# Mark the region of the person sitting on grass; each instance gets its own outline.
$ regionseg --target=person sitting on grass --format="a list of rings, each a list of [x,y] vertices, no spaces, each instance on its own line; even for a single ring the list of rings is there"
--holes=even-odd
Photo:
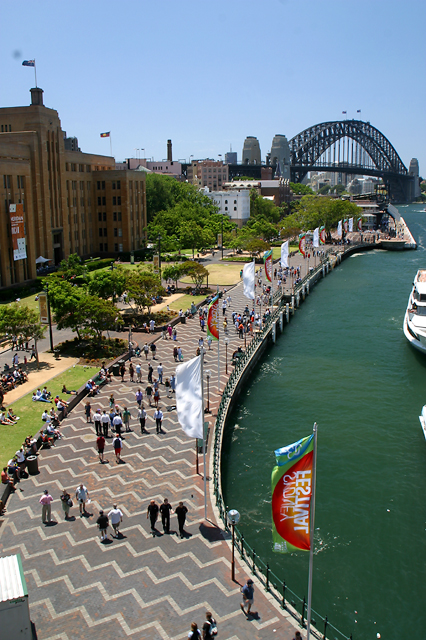
[[[61,393],[77,395],[77,391],[75,390],[71,390],[73,391],[68,390],[65,384],[64,382],[63,387]]]
[[[36,392],[33,394],[32,399],[34,401],[39,401],[49,403],[51,403],[51,401],[45,397],[43,395],[40,389],[38,388]]]
[[[13,411],[12,407],[10,406],[7,411],[6,417],[11,420],[15,423],[21,418],[17,416],[16,416]]]
[[[2,411],[0,411],[0,424],[4,425],[11,424],[16,424],[15,422],[7,418],[5,413]]]

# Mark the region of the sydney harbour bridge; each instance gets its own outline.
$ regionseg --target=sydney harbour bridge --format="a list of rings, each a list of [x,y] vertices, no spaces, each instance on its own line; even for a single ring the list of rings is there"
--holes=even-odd
[[[390,200],[403,202],[411,199],[415,177],[410,174],[394,147],[382,133],[368,122],[357,120],[343,120],[339,121],[326,122],[309,127],[289,140],[290,154],[290,181],[301,182],[309,172],[317,171],[373,176],[382,179],[388,191]],[[261,168],[269,165],[247,164],[241,165],[233,164],[229,166],[229,179],[243,175],[257,179],[261,179]],[[270,164],[274,175],[276,168],[275,164]]]

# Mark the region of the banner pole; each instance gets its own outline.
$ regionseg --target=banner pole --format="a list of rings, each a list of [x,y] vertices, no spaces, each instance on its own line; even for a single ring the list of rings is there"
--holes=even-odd
[[[204,362],[203,364],[204,356],[204,349],[202,346],[200,351],[201,365],[201,388],[202,406],[201,419],[202,423],[203,445],[203,457],[204,495],[204,518],[207,519],[207,497],[206,474],[206,445],[204,423],[204,381],[203,377],[204,371]],[[198,453],[197,458],[198,460]]]
[[[113,156],[112,149],[112,137],[110,132],[110,153],[111,157]]]
[[[35,86],[37,89],[37,83],[36,68],[36,63],[34,59],[34,63],[35,79]]]
[[[307,640],[311,639],[310,638],[311,615],[312,601],[312,589],[313,567],[314,532],[315,518],[315,499],[316,479],[317,445],[317,423],[315,422],[313,426],[314,440],[313,456],[312,475],[313,476],[312,483],[311,508],[310,511],[310,552],[309,567],[308,590],[307,617]]]

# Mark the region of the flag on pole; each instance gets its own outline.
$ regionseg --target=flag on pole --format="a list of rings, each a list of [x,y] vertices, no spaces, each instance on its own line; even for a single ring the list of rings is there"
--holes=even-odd
[[[287,241],[281,245],[281,267],[284,268],[288,268],[289,264],[288,258],[289,256],[289,242]]]
[[[183,430],[189,437],[202,439],[204,437],[203,430],[202,396],[201,375],[201,360],[202,354],[180,365],[176,368],[176,404],[178,420]]]
[[[321,226],[320,229],[319,238],[320,236],[320,242],[321,244],[325,244],[326,240],[326,235],[325,226]]]
[[[207,320],[207,336],[209,336],[215,340],[219,340],[219,297],[220,296],[216,295],[209,305],[208,309]]]
[[[35,60],[25,60],[22,62],[22,66],[35,67]]]
[[[349,220],[349,232],[353,232],[353,218],[352,216]]]
[[[358,108],[357,113],[361,113],[361,109],[359,109]]]
[[[254,300],[255,296],[255,261],[245,264],[243,271],[243,281],[244,295],[248,298]]]
[[[361,231],[362,231],[362,218],[359,218],[358,223],[358,230]]]
[[[342,114],[347,114],[347,111],[342,111]]]
[[[265,272],[266,278],[272,283],[273,269],[272,249],[264,253],[263,260],[264,258]]]
[[[299,251],[305,258],[306,250],[306,235],[307,234],[303,233],[299,235]]]
[[[313,247],[317,248],[320,246],[319,233],[319,227],[318,227],[314,230],[313,235]]]
[[[337,235],[340,237],[342,237],[343,233],[342,228],[342,221],[341,219],[338,223],[337,231]]]
[[[286,553],[300,550],[310,551],[310,517],[313,480],[314,433],[292,444],[275,451],[276,465],[272,471],[272,529],[273,551],[282,553]]]
[[[104,132],[106,133],[101,133],[100,136],[102,138],[110,137],[110,132]]]

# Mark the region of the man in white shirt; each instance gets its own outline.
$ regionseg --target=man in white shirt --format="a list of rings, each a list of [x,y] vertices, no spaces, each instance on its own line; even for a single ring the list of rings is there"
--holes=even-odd
[[[143,406],[141,406],[138,410],[138,418],[140,422],[141,432],[142,434],[146,433],[147,434],[149,433],[146,429],[145,427],[147,414]]]
[[[154,418],[156,422],[156,433],[158,434],[162,432],[162,427],[163,413],[159,407],[158,407],[154,413]]]
[[[117,508],[117,504],[114,504],[112,510],[108,513],[108,517],[110,521],[116,535],[111,537],[116,537],[117,539],[120,535],[119,531],[119,527],[122,521],[123,515],[123,514],[120,509]]]
[[[119,435],[121,434],[122,423],[122,419],[120,414],[117,414],[113,419],[113,424],[115,432]]]
[[[158,378],[159,384],[163,384],[163,367],[161,361],[160,363],[157,367]]]
[[[101,425],[101,420],[102,418],[100,409],[98,409],[93,416],[94,423],[95,425],[96,435],[101,435],[102,428]]]
[[[110,421],[109,415],[106,412],[106,410],[103,410],[103,412],[101,416],[101,422],[103,431],[103,435],[104,437],[108,437],[108,428]]]
[[[141,381],[142,375],[142,371],[141,364],[139,363],[137,363],[136,367],[135,371],[136,369],[137,382],[140,383]]]
[[[79,502],[80,512],[80,517],[83,517],[84,513],[86,513],[85,505],[88,498],[89,493],[87,489],[82,482],[77,488],[75,493],[77,501]]]

